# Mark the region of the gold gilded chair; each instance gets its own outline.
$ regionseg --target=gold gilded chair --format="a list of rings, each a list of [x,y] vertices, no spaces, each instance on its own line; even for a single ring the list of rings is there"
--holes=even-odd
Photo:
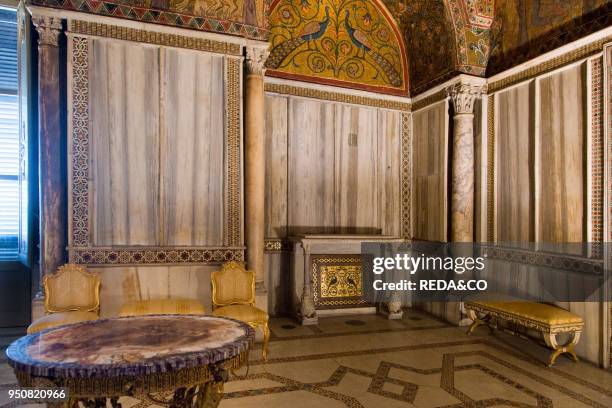
[[[221,271],[213,272],[211,276],[212,288],[212,294],[213,316],[232,318],[246,323],[255,329],[261,328],[263,332],[263,338],[262,357],[267,362],[268,346],[270,334],[268,323],[269,318],[268,314],[264,311],[255,307],[255,272],[246,270],[242,263],[231,261],[223,265]]]
[[[155,299],[132,301],[126,302],[121,308],[119,315],[122,316],[137,316],[157,314],[186,314],[205,315],[205,308],[200,302],[194,299],[172,298],[174,299]]]
[[[63,325],[99,319],[100,302],[100,280],[98,276],[88,272],[83,266],[75,264],[66,264],[58,268],[56,273],[45,276],[43,282],[45,294],[45,316],[34,321],[27,329],[28,334],[35,333],[42,330]]]

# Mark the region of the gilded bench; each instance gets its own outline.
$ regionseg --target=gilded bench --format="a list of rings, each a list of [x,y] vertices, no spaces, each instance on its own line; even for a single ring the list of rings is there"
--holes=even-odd
[[[475,328],[481,325],[487,325],[491,329],[496,326],[495,321],[501,319],[542,333],[546,345],[553,350],[548,361],[548,367],[552,366],[559,355],[567,353],[577,362],[578,358],[574,351],[575,347],[579,340],[584,324],[583,318],[566,310],[547,304],[523,301],[502,301],[498,302],[482,301],[469,301],[464,304],[469,317],[473,322],[468,329],[467,335],[471,334]],[[568,333],[571,337],[565,344],[559,345],[556,336],[561,333]]]

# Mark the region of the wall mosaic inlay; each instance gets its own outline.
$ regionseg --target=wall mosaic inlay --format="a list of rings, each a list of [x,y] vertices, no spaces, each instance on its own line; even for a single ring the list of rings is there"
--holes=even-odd
[[[495,145],[495,95],[488,95],[487,114],[487,242],[496,242],[495,229]]]
[[[226,58],[226,94],[225,98],[226,102],[226,119],[227,123],[226,127],[227,171],[226,189],[227,199],[227,216],[226,214],[227,226],[226,237],[228,245],[233,246],[237,246],[242,245],[241,204],[242,193],[241,188],[241,122],[240,118],[241,100],[241,82],[242,58]]]
[[[312,82],[329,84],[398,95],[407,95],[408,89],[407,59],[401,35],[395,23],[384,7],[376,1],[352,0],[322,0],[315,2],[302,1],[300,6],[289,0],[276,0],[271,4],[270,23],[270,35],[271,51],[267,63],[268,75]]]
[[[411,107],[411,103],[391,100],[360,96],[336,92],[326,91],[318,89],[306,88],[288,85],[269,83],[265,83],[265,92],[303,97],[343,103],[368,106],[394,110],[410,111]]]
[[[603,92],[602,57],[592,60],[591,71],[591,181],[592,185],[591,190],[591,235],[588,241],[595,242],[601,242],[603,239],[603,120]]]
[[[42,6],[138,21],[191,29],[241,36],[254,39],[263,40],[267,38],[268,31],[265,27],[266,1],[240,0],[235,1],[225,0],[184,1],[121,0],[29,0],[32,5]],[[246,23],[244,8],[247,2],[252,2],[258,5],[259,10],[256,10],[257,18]]]
[[[289,247],[288,243],[280,239],[266,239],[264,243],[264,251],[267,253],[277,253],[282,252],[288,249],[289,249]]]
[[[219,53],[235,55],[241,55],[242,50],[240,44],[222,42],[213,40],[159,32],[149,31],[132,28],[79,20],[71,20],[70,31],[77,34],[98,36],[122,40],[132,41],[165,46],[182,48]]]
[[[89,44],[87,38],[72,37],[72,105],[71,109],[72,125],[72,137],[69,143],[72,154],[72,162],[70,166],[70,174],[72,199],[71,206],[71,221],[72,245],[79,246],[87,246],[89,242],[89,99],[88,58]]]
[[[97,248],[85,249],[81,248],[69,250],[69,262],[73,263],[91,265],[100,265],[111,264],[115,265],[148,264],[195,264],[218,263],[229,261],[244,261],[244,248],[240,247],[233,248],[229,247],[189,248],[139,248],[103,249]]]
[[[539,266],[580,273],[590,275],[603,275],[603,263],[602,259],[593,259],[585,257],[572,257],[550,253],[536,252],[532,250],[526,250],[513,248],[491,247],[483,247],[480,252],[490,259],[494,259],[523,264]]]
[[[429,106],[437,102],[439,102],[447,98],[447,93],[444,89],[431,95],[417,101],[412,104],[412,111],[414,112],[418,110]]]
[[[401,225],[402,231],[401,236],[405,239],[412,239],[411,216],[411,196],[412,174],[412,145],[411,118],[410,114],[405,112],[401,114],[401,162],[401,197],[402,201],[401,206]]]

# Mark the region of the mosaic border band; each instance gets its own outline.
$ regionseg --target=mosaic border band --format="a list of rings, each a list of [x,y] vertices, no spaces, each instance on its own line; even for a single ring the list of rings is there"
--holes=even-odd
[[[487,241],[491,242],[495,242],[496,238],[495,229],[495,150],[495,95],[488,95],[487,114]]]
[[[447,94],[445,90],[441,90],[431,95],[412,103],[412,111],[414,112],[423,108],[428,107],[428,106],[444,100],[447,98]]]
[[[240,116],[241,102],[241,80],[242,58],[226,58],[226,68],[225,72],[226,90],[225,100],[226,106],[225,112],[226,118],[226,140],[227,170],[226,181],[227,207],[226,222],[227,226],[226,237],[229,246],[238,246],[242,244],[241,211],[241,124]]]
[[[269,253],[276,253],[283,252],[290,249],[290,245],[287,241],[280,239],[265,239],[264,244],[264,252]]]
[[[488,247],[483,247],[480,252],[489,259],[506,261],[511,262],[570,271],[591,275],[602,275],[604,271],[603,259],[592,259],[588,258],[572,257],[561,254],[544,253],[531,250],[527,250],[512,248]]]
[[[603,239],[603,119],[603,92],[602,57],[592,60],[591,71],[591,144],[592,148],[591,155],[591,181],[592,185],[591,190],[591,236],[589,240],[592,242],[601,242]]]
[[[72,245],[88,245],[89,241],[89,95],[88,60],[89,46],[87,38],[79,37],[73,37],[72,42],[72,132],[71,149],[72,153],[71,174],[71,189],[72,193],[71,216]]]
[[[202,16],[194,16],[170,11],[156,10],[125,4],[127,2],[88,0],[32,0],[31,4],[35,5],[91,14],[118,18],[147,23],[151,23],[180,28],[209,32],[213,32],[238,36],[259,40],[266,40],[268,36],[268,29],[233,21],[223,20]]]
[[[264,88],[266,92],[310,98],[350,104],[361,105],[381,108],[404,111],[411,111],[411,104],[407,102],[402,102],[384,99],[347,94],[343,93],[327,91],[282,84],[269,83],[265,83]]]
[[[118,265],[131,265],[135,264],[139,265],[156,264],[198,264],[217,263],[229,261],[244,261],[244,248],[226,247],[184,248],[154,248],[148,247],[146,248],[111,249],[89,248],[70,248],[69,255],[69,259],[71,263],[90,265],[105,265],[109,264]]]
[[[411,239],[412,235],[411,222],[411,184],[412,162],[411,148],[412,144],[411,125],[411,114],[402,112],[401,117],[401,201],[401,222],[402,238],[407,239]]]
[[[612,35],[605,38],[583,46],[579,48],[544,62],[536,66],[528,68],[518,73],[488,84],[488,93],[493,93],[516,84],[536,77],[566,65],[587,57],[601,51],[605,43],[612,41]]]
[[[129,41],[145,43],[163,46],[175,47],[195,50],[233,55],[241,55],[242,48],[240,44],[222,42],[209,39],[198,38],[175,34],[157,32],[138,29],[101,23],[78,20],[71,20],[70,32],[77,34],[96,36]]]

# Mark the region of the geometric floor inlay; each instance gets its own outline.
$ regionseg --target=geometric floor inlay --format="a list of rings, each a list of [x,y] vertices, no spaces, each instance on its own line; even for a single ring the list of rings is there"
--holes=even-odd
[[[268,363],[262,362],[259,345],[250,353],[248,373],[245,367],[225,385],[225,396],[219,408],[299,408],[316,407],[383,408],[416,407],[428,408],[473,407],[516,407],[549,408],[612,407],[612,373],[583,362],[575,364],[568,359],[560,358],[552,369],[543,364],[548,354],[547,350],[530,342],[500,333],[491,336],[486,329],[476,331],[473,336],[467,337],[464,328],[453,327],[427,314],[408,309],[401,320],[388,320],[379,316],[361,316],[354,318],[340,316],[320,318],[318,326],[303,326],[290,319],[270,319],[271,337]],[[14,377],[7,364],[0,364],[0,390],[14,383]],[[146,406],[133,398],[121,398],[123,408],[141,408]],[[0,408],[12,407],[9,401],[0,401]],[[350,320],[359,321],[357,325],[349,324]]]

